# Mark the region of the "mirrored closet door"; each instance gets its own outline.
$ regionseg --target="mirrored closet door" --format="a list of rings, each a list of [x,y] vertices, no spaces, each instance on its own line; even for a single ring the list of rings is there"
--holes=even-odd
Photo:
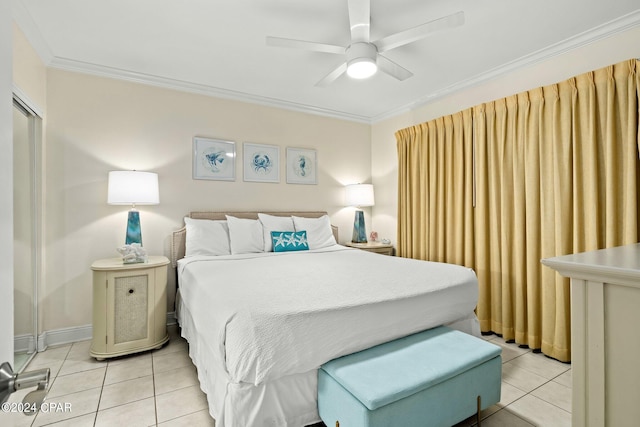
[[[13,144],[14,224],[14,359],[13,372],[20,372],[36,351],[38,331],[37,311],[40,251],[39,242],[39,234],[40,214],[38,201],[39,195],[38,187],[39,167],[39,150],[41,135],[41,120],[28,105],[18,97],[14,95],[13,122],[14,133]]]

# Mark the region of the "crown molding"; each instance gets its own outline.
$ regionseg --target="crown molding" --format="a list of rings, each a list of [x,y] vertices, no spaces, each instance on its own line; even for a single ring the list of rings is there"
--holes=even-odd
[[[13,0],[12,15],[14,20],[45,65],[52,68],[111,78],[197,94],[279,108],[304,113],[323,116],[361,123],[370,124],[371,120],[366,116],[297,103],[230,90],[142,73],[78,61],[55,56],[34,22],[21,0]]]
[[[243,102],[284,109],[293,111],[370,124],[370,117],[329,109],[246,93],[190,82],[110,67],[59,57],[54,57],[48,66],[52,68],[110,78],[175,90]]]
[[[455,93],[484,83],[514,71],[535,65],[571,51],[594,43],[604,39],[640,26],[640,9],[633,12],[552,45],[529,54],[473,77],[456,83],[421,98],[411,103],[389,111],[381,115],[371,118],[372,123],[376,123],[411,111]]]
[[[411,111],[457,92],[474,87],[517,70],[532,66],[568,52],[640,26],[640,9],[599,26],[527,55],[521,57],[468,79],[463,80],[422,97],[417,100],[372,117],[267,97],[169,78],[83,62],[55,56],[42,36],[28,12],[20,0],[15,0],[13,4],[13,17],[46,66],[58,69],[117,79],[164,88],[271,107],[367,124],[373,124]]]

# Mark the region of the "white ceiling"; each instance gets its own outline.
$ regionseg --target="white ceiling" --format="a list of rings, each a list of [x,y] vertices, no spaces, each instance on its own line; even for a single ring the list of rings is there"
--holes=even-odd
[[[347,46],[350,37],[347,0],[304,1],[300,0],[111,0],[105,1],[75,0],[14,0],[14,19],[48,66],[98,74],[229,98],[261,103],[364,122],[374,122],[519,67],[525,66],[627,29],[640,25],[640,1],[636,0],[371,0],[371,39],[375,40],[461,10],[465,12],[465,24],[388,52],[386,56],[412,72],[414,76],[402,82],[382,73],[363,81],[353,80],[344,75],[326,88],[314,87],[315,83],[343,62],[344,58],[336,55],[266,46],[266,35]]]

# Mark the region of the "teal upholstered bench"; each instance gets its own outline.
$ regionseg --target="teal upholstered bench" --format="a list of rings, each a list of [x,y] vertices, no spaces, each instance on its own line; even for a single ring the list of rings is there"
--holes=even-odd
[[[476,337],[445,327],[437,327],[333,360],[323,365],[318,372],[318,409],[321,419],[329,427],[451,426],[471,416],[480,412],[500,400],[501,384],[501,348]]]

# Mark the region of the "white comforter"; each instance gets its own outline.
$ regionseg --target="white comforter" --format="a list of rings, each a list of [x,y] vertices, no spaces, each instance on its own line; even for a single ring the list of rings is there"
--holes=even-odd
[[[291,374],[307,372],[334,358],[409,334],[466,317],[476,306],[478,294],[476,276],[471,269],[453,265],[378,255],[337,245],[323,250],[301,252],[267,253],[210,257],[192,257],[181,260],[178,269],[181,295],[194,320],[194,325],[203,336],[216,360],[211,362],[223,365],[230,382],[257,384]]]

